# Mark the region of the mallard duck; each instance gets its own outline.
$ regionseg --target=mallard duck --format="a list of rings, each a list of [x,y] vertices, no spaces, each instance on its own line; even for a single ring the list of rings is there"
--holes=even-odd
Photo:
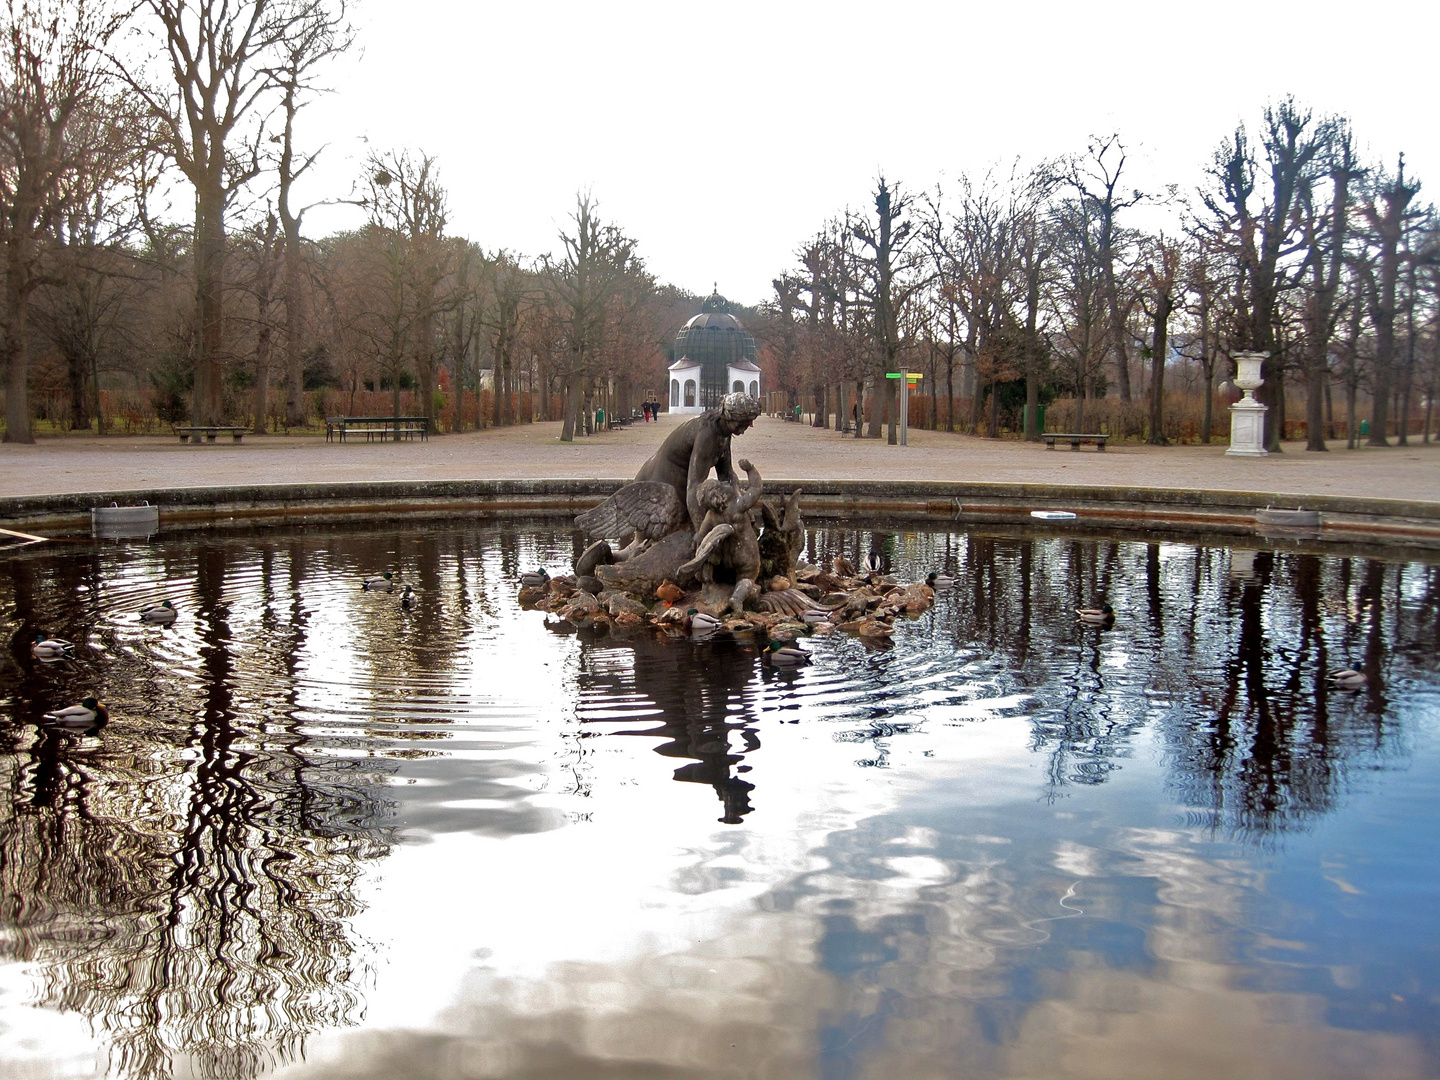
[[[866,572],[874,574],[882,572],[883,568],[883,559],[880,553],[872,550],[864,557],[864,568]]]
[[[949,575],[936,572],[930,572],[926,578],[926,583],[933,589],[937,591],[947,590],[953,587],[957,583],[957,579]]]
[[[54,660],[63,658],[72,654],[74,646],[71,642],[56,638],[48,638],[42,633],[37,633],[35,640],[31,646],[31,655],[37,659],[46,660]]]
[[[44,714],[44,719],[66,726],[87,727],[97,724],[104,724],[108,719],[108,711],[103,707],[94,696],[86,698],[79,704]]]
[[[831,621],[832,612],[822,609],[814,608],[801,613],[799,617],[802,622],[812,626]]]
[[[377,577],[366,578],[362,582],[362,591],[393,591],[395,584],[392,573],[388,571]]]
[[[404,592],[400,600],[400,605],[403,610],[410,610],[415,606],[416,598],[412,586],[407,584]]]
[[[844,577],[855,577],[855,566],[847,559],[840,555],[836,555],[832,560],[832,570],[837,576]]]
[[[777,639],[769,644],[767,654],[771,662],[783,666],[801,666],[811,663],[811,658],[808,653],[800,649],[787,645]]]
[[[170,625],[176,620],[178,613],[170,600],[166,599],[159,604],[143,607],[139,614],[142,622],[159,625]]]
[[[524,572],[520,574],[520,581],[522,586],[535,588],[547,586],[550,579],[547,569],[542,568],[536,571]]]
[[[1078,621],[1092,625],[1108,625],[1114,622],[1115,616],[1114,609],[1106,602],[1098,609],[1089,609],[1083,608],[1075,609]]]
[[[719,619],[706,613],[698,611],[698,609],[690,608],[687,613],[687,619],[689,627],[692,631],[701,632],[712,631],[719,628],[721,624]]]
[[[1327,679],[1339,689],[1356,690],[1363,688],[1368,683],[1368,678],[1365,673],[1352,669],[1343,669],[1332,672]]]

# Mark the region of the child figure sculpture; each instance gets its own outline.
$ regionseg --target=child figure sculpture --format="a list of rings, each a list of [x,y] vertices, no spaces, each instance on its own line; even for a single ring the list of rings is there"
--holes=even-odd
[[[750,460],[742,459],[737,464],[747,475],[747,482],[743,487],[737,482],[728,483],[717,478],[709,478],[699,487],[698,500],[706,511],[696,535],[696,552],[694,557],[679,568],[681,576],[699,572],[703,583],[709,585],[715,581],[715,569],[720,566],[733,570],[736,584],[724,610],[739,613],[754,587],[761,568],[759,539],[750,515],[762,491],[762,479]]]

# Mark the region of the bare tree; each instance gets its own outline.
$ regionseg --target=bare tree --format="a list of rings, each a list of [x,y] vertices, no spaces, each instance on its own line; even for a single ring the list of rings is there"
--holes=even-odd
[[[1378,277],[1372,274],[1369,279],[1368,304],[1375,335],[1375,352],[1373,368],[1371,427],[1367,445],[1388,446],[1387,430],[1395,354],[1395,323],[1402,234],[1406,228],[1408,206],[1421,187],[1417,181],[1406,182],[1403,155],[1393,176],[1383,173],[1376,176],[1370,194],[1360,208],[1370,226],[1378,253]]]
[[[564,345],[563,376],[567,406],[560,440],[573,441],[584,394],[605,335],[608,310],[624,276],[635,260],[634,243],[615,226],[605,223],[598,217],[596,201],[589,193],[578,194],[571,220],[573,230],[559,234],[564,254],[557,260],[544,261],[544,272]]]
[[[1127,195],[1122,192],[1120,183],[1128,158],[1128,152],[1118,133],[1091,139],[1085,156],[1072,159],[1066,173],[1066,180],[1077,196],[1091,204],[1096,227],[1093,231],[1094,257],[1100,272],[1108,318],[1107,331],[1117,370],[1117,384],[1121,400],[1128,402],[1132,397],[1129,364],[1129,346],[1126,329],[1133,300],[1119,289],[1122,273],[1118,265],[1128,243],[1128,235],[1117,222],[1120,213],[1145,201],[1146,195],[1135,188]]]
[[[896,363],[900,350],[898,309],[906,303],[917,287],[909,274],[913,263],[911,248],[914,237],[913,223],[905,219],[913,197],[902,193],[897,185],[891,185],[882,174],[878,179],[874,195],[875,220],[855,218],[851,223],[852,234],[871,254],[861,262],[867,273],[861,291],[869,302],[880,375],[897,370]],[[888,444],[898,443],[898,379],[884,379],[886,413],[888,417]],[[871,434],[878,437],[879,416],[872,413]]]
[[[409,327],[408,342],[416,370],[422,413],[433,427],[435,386],[434,363],[436,352],[434,322],[444,302],[438,290],[448,275],[453,246],[443,240],[448,213],[448,197],[440,182],[434,157],[421,154],[417,162],[406,151],[384,154],[372,154],[367,161],[370,217],[375,227],[392,235],[402,255],[403,271],[408,277],[405,293],[411,308],[404,317]]]
[[[6,369],[6,442],[34,442],[28,393],[29,362],[28,341],[29,305],[33,292],[51,278],[42,268],[41,235],[62,215],[67,196],[74,195],[67,182],[85,170],[85,161],[108,136],[101,96],[103,84],[99,54],[116,27],[90,0],[6,0],[0,43],[0,246],[4,255],[3,358]],[[95,124],[78,123],[88,110]]]
[[[353,32],[346,22],[345,1],[307,0],[292,17],[290,31],[279,44],[280,58],[269,74],[280,93],[283,124],[279,138],[277,208],[284,235],[283,253],[284,265],[283,287],[286,333],[286,425],[299,427],[306,420],[303,399],[303,268],[300,231],[306,207],[293,207],[293,184],[312,167],[320,152],[298,153],[295,146],[295,122],[299,109],[319,91],[315,70],[325,61],[347,50],[353,41]]]
[[[1335,121],[1324,155],[1330,196],[1327,205],[1313,175],[1302,175],[1297,194],[1297,209],[1307,263],[1305,322],[1306,355],[1304,359],[1306,380],[1307,451],[1325,451],[1324,400],[1328,385],[1330,351],[1336,323],[1341,313],[1338,300],[1349,232],[1352,183],[1364,175],[1359,169],[1349,128],[1343,121]]]
[[[1148,348],[1151,361],[1151,375],[1148,442],[1153,445],[1166,445],[1168,441],[1164,432],[1164,379],[1169,350],[1169,320],[1177,305],[1177,285],[1182,259],[1181,247],[1161,233],[1147,243],[1146,262],[1142,274],[1141,302],[1151,321],[1151,336]]]
[[[1285,359],[1281,354],[1282,339],[1278,333],[1280,297],[1295,284],[1300,268],[1285,261],[1293,253],[1296,197],[1329,138],[1329,124],[1315,125],[1310,114],[1290,99],[1265,110],[1262,146],[1265,181],[1257,184],[1258,163],[1243,125],[1219,147],[1211,169],[1215,190],[1203,196],[1216,224],[1214,236],[1225,240],[1237,265],[1237,300],[1231,347],[1271,353],[1261,370],[1265,381],[1255,397],[1267,406],[1265,442],[1268,451],[1280,451],[1279,406],[1282,402]]]

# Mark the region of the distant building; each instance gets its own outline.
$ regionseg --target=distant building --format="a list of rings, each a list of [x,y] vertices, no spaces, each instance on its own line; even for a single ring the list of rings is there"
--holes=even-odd
[[[718,405],[722,397],[731,392],[743,392],[757,398],[761,396],[760,369],[756,363],[756,346],[754,338],[728,310],[728,302],[716,292],[704,301],[701,312],[688,321],[677,336],[675,349],[676,361],[669,366],[669,411],[695,415]]]

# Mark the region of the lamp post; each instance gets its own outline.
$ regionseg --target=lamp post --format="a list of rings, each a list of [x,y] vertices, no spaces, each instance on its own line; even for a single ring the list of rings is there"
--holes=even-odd
[[[1237,368],[1235,383],[1243,392],[1242,399],[1230,405],[1231,423],[1230,445],[1225,456],[1245,456],[1256,457],[1267,456],[1264,437],[1264,426],[1267,407],[1253,398],[1253,392],[1263,384],[1261,373],[1263,361],[1269,357],[1269,352],[1238,351],[1231,354]]]

